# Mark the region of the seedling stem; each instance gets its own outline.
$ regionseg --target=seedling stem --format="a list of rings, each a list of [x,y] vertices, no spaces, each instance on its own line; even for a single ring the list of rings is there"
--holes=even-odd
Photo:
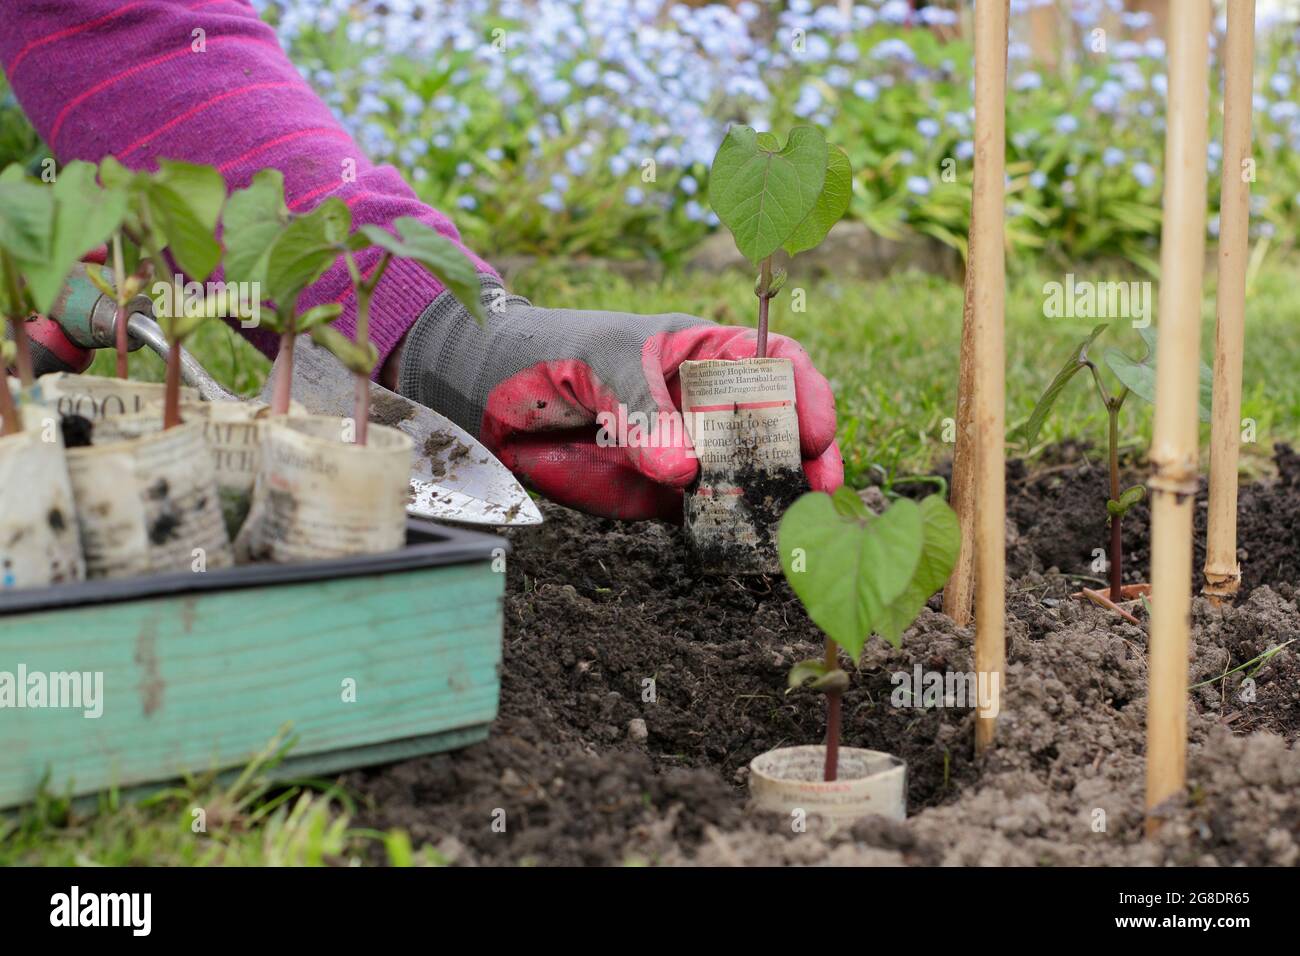
[[[760,282],[756,293],[759,299],[759,314],[757,332],[756,358],[765,358],[767,353],[767,344],[769,321],[769,304],[775,293],[771,288],[772,282],[772,257],[768,256],[762,260],[760,270]]]
[[[841,732],[842,694],[839,690],[831,690],[826,693],[827,703],[827,722],[826,755],[824,771],[824,781],[829,782],[836,781],[838,773],[838,751]],[[838,668],[838,647],[832,639],[827,638],[825,646],[825,664],[828,673]]]
[[[391,253],[385,252],[371,275],[363,279],[353,254],[349,251],[344,254],[348,270],[356,291],[357,309],[355,341],[364,350],[368,344],[368,322],[370,306],[373,295],[392,259]],[[369,409],[369,377],[355,372],[355,403],[354,414],[356,426],[356,444],[363,445],[367,444]]]
[[[295,317],[297,310],[297,295],[288,304],[281,314],[280,356],[282,360],[279,367],[273,391],[271,415],[287,415],[289,411],[292,379],[292,371],[294,356],[294,344],[297,334]]]

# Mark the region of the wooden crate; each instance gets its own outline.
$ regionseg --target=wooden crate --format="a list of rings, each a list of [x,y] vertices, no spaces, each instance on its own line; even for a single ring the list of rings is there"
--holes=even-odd
[[[412,520],[406,549],[389,554],[291,566],[259,566],[0,593],[0,682],[23,667],[30,674],[102,674],[102,714],[95,719],[74,708],[0,706],[0,808],[30,801],[45,776],[52,791],[77,795],[167,781],[186,773],[238,767],[262,751],[285,723],[299,739],[278,772],[283,776],[330,772],[463,746],[486,737],[498,706],[506,542],[499,538]],[[346,681],[354,681],[355,701],[345,701]]]

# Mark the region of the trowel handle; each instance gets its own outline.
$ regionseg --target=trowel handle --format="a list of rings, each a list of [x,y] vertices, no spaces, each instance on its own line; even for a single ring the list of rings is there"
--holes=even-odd
[[[111,285],[112,271],[102,266],[91,263],[78,263],[70,275],[49,313],[49,318],[58,325],[73,344],[84,349],[114,348],[115,344],[116,303],[97,288],[87,276],[88,269],[96,269]],[[152,315],[152,302],[147,295],[140,294],[131,300],[127,308],[127,316],[137,312]],[[129,343],[129,349],[133,351],[141,347],[142,341],[134,340]]]

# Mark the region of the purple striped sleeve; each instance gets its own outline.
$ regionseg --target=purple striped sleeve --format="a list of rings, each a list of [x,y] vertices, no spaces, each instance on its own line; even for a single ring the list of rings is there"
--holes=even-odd
[[[305,212],[329,196],[340,196],[352,210],[354,225],[387,225],[400,216],[415,216],[460,245],[459,234],[447,216],[422,203],[393,167],[372,164],[291,64],[271,30],[243,0],[6,0],[0,19],[0,61],[22,107],[61,162],[77,159],[96,161],[111,153],[131,168],[153,168],[160,157],[216,166],[232,190],[246,186],[256,171],[271,166],[284,172],[286,198],[293,211]],[[381,356],[381,365],[422,311],[444,288],[420,268],[398,261],[386,273],[373,299],[370,336]],[[303,296],[302,308],[333,300],[345,306],[335,327],[351,337],[355,329],[355,305],[345,268],[339,262]],[[244,332],[265,354],[274,355],[277,337],[256,329]],[[493,272],[487,264],[466,250],[480,272]],[[361,255],[363,270],[375,264],[376,254]]]

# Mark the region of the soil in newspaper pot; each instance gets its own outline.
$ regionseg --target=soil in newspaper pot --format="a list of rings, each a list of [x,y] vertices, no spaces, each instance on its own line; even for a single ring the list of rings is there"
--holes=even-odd
[[[749,785],[753,809],[778,813],[790,820],[801,814],[810,822],[816,821],[827,827],[839,826],[869,815],[878,815],[899,821],[906,817],[906,764],[900,759],[887,753],[857,748],[840,748],[838,752],[838,775],[832,782],[824,779],[826,746],[818,745],[775,749],[755,757],[750,764]]]
[[[59,419],[52,409],[28,403],[20,408],[24,429],[0,438],[0,589],[38,587],[83,579],[84,568]]]
[[[259,422],[261,430],[261,464],[253,490],[250,512],[235,546],[239,560],[284,563],[390,551],[404,546],[406,514],[414,442],[400,430],[370,423],[365,446],[355,443],[355,420],[330,416],[274,417]]]
[[[195,420],[164,430],[157,414],[113,416],[99,420],[92,428],[89,445],[66,450],[88,578],[115,578],[146,574],[196,572],[230,565],[234,560],[219,503],[213,458],[204,439],[204,422]]]
[[[685,494],[685,527],[703,571],[710,573],[745,574],[779,573],[780,565],[776,544],[776,527],[786,508],[808,488],[802,468],[792,363],[785,358],[685,361],[679,371],[684,419],[699,461],[699,479]]]

